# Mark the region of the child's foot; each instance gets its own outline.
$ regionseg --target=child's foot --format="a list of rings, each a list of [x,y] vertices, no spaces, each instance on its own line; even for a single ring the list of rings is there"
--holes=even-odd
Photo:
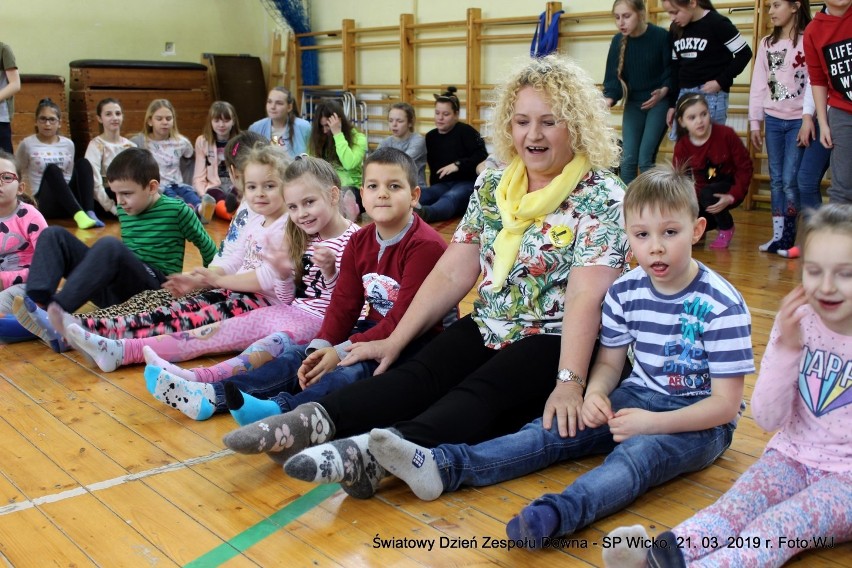
[[[192,382],[197,382],[196,374],[191,370],[184,369],[162,358],[149,346],[145,345],[142,349],[142,354],[147,365],[157,367],[183,379]]]
[[[444,487],[439,472],[438,467],[431,450],[408,441],[404,439],[391,430],[377,428],[371,431],[368,447],[378,463],[390,473],[403,480],[418,498],[427,501],[435,500],[443,493]]]
[[[292,411],[267,418],[242,427],[226,435],[223,439],[224,445],[238,453],[249,454],[267,453],[275,462],[283,463],[293,455],[310,446],[323,443],[334,436],[334,426],[323,407],[314,402],[301,405]]]
[[[612,548],[604,548],[602,552],[602,559],[606,568],[645,568],[647,564],[648,545],[650,540],[646,531],[642,524],[625,527],[620,527],[610,532],[607,536],[612,544]]]
[[[648,549],[646,559],[647,565],[656,568],[686,568],[686,563],[682,552],[678,545],[677,539],[672,531],[666,531],[657,536],[655,545]]]
[[[211,220],[215,211],[216,203],[215,198],[207,194],[201,197],[201,202],[198,207],[198,212],[200,219],[203,224],[208,224]]]
[[[733,237],[734,233],[734,227],[728,230],[719,230],[716,238],[709,246],[710,249],[716,250],[727,249]]]
[[[374,495],[380,482],[387,474],[384,468],[378,464],[368,448],[369,434],[364,434],[339,440],[305,449],[292,457],[284,463],[284,471],[290,476],[303,481],[322,484],[339,483],[344,491],[355,498],[366,499]]]
[[[509,538],[515,540],[525,539],[535,543],[536,548],[541,548],[542,540],[548,537],[554,536],[558,528],[559,518],[558,512],[548,504],[531,504],[524,508],[519,514],[507,523],[506,531]]]
[[[225,199],[217,202],[214,210],[215,216],[222,219],[227,221],[231,221],[232,215],[227,209],[227,205]]]
[[[70,349],[68,342],[51,325],[46,311],[41,308],[31,299],[27,296],[18,296],[13,301],[13,312],[18,322],[26,329],[41,339],[47,344],[57,353],[61,353]]]
[[[97,228],[101,228],[105,226],[105,223],[98,218],[94,211],[86,211],[87,216],[94,221],[95,221],[95,225],[93,225]]]
[[[92,228],[96,226],[96,221],[89,217],[86,212],[80,210],[73,215],[73,219],[77,225],[81,229],[88,229]]]
[[[271,400],[262,400],[240,391],[238,387],[231,382],[225,381],[224,386],[226,403],[231,414],[237,423],[242,426],[282,413],[281,409],[275,401]]]
[[[89,356],[103,372],[112,372],[123,363],[124,345],[122,341],[105,338],[85,330],[77,324],[71,324],[66,327],[67,340],[73,347]]]
[[[777,252],[778,255],[783,257],[792,259],[799,258],[800,254],[800,249],[797,245],[785,250],[778,249]]]
[[[158,400],[180,411],[187,416],[195,420],[201,421],[209,419],[215,413],[215,392],[213,386],[209,384],[190,382],[173,375],[157,367],[148,365],[144,372],[147,390]]]
[[[80,324],[79,320],[67,312],[56,302],[52,302],[48,305],[47,312],[48,321],[51,325],[60,335],[64,336],[66,327],[71,324]]]

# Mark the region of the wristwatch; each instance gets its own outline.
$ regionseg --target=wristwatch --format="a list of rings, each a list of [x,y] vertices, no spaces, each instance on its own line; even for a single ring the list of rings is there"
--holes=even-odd
[[[586,386],[586,380],[573,371],[567,368],[565,369],[560,369],[557,374],[557,381],[561,383],[575,382],[583,388],[587,387]]]

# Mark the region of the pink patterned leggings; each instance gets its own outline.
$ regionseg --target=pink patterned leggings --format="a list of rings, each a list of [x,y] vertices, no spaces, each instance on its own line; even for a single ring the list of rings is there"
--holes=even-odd
[[[188,331],[145,338],[119,340],[124,344],[123,365],[143,362],[142,347],[148,345],[162,358],[172,362],[191,360],[202,355],[242,351],[255,341],[276,332],[284,332],[291,336],[293,343],[305,343],[316,337],[322,322],[322,318],[289,304],[279,304],[256,309],[238,316]]]
[[[767,449],[763,456],[748,469],[716,503],[704,509],[672,530],[683,545],[682,551],[689,567],[763,568],[781,566],[790,558],[808,548],[833,547],[852,539],[852,472],[842,473],[827,472],[806,466],[773,449]]]

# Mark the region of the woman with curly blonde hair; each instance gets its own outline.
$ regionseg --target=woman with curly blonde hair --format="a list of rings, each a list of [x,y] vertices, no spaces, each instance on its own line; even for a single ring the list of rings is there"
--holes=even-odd
[[[499,157],[509,163],[504,170],[485,170],[449,246],[387,340],[354,344],[342,365],[372,358],[380,362],[375,375],[286,413],[248,425],[225,436],[225,444],[239,453],[269,452],[276,461],[288,460],[284,470],[291,476],[314,482],[340,482],[351,495],[368,498],[386,472],[367,451],[370,428],[393,426],[401,437],[429,448],[441,443],[475,443],[514,431],[533,418],[543,416],[546,426],[555,425],[566,435],[576,432],[586,376],[601,320],[601,303],[610,284],[624,271],[627,247],[622,216],[623,185],[606,167],[619,159],[614,133],[606,124],[605,101],[588,76],[578,65],[557,55],[529,61],[512,73],[498,93],[494,128]],[[470,291],[482,275],[472,313],[450,326],[405,363],[391,367],[407,344],[440,323],[442,317]],[[294,437],[285,449],[273,435],[286,430]],[[330,444],[315,445],[336,437]]]

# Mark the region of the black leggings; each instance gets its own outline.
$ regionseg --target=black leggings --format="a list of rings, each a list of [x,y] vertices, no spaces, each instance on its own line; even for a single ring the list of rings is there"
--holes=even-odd
[[[318,401],[328,413],[336,428],[336,438],[366,433],[373,427],[395,426],[407,440],[430,447],[445,443],[475,443],[515,431],[542,413],[545,402],[554,387],[560,352],[560,335],[534,335],[515,342],[499,350],[485,348],[476,322],[468,315],[440,334],[408,361],[381,375],[364,379],[332,393]]]
[[[76,162],[70,181],[66,182],[62,171],[56,164],[50,164],[45,168],[37,196],[39,209],[45,218],[71,218],[79,211],[94,211],[94,176],[91,164],[86,158]]]
[[[733,218],[730,211],[738,206],[738,204],[731,205],[720,213],[714,214],[707,212],[706,208],[716,203],[719,199],[713,194],[726,194],[730,192],[731,184],[727,182],[716,182],[705,185],[702,189],[698,197],[699,203],[699,217],[707,218],[707,223],[706,230],[730,230],[734,225]]]

